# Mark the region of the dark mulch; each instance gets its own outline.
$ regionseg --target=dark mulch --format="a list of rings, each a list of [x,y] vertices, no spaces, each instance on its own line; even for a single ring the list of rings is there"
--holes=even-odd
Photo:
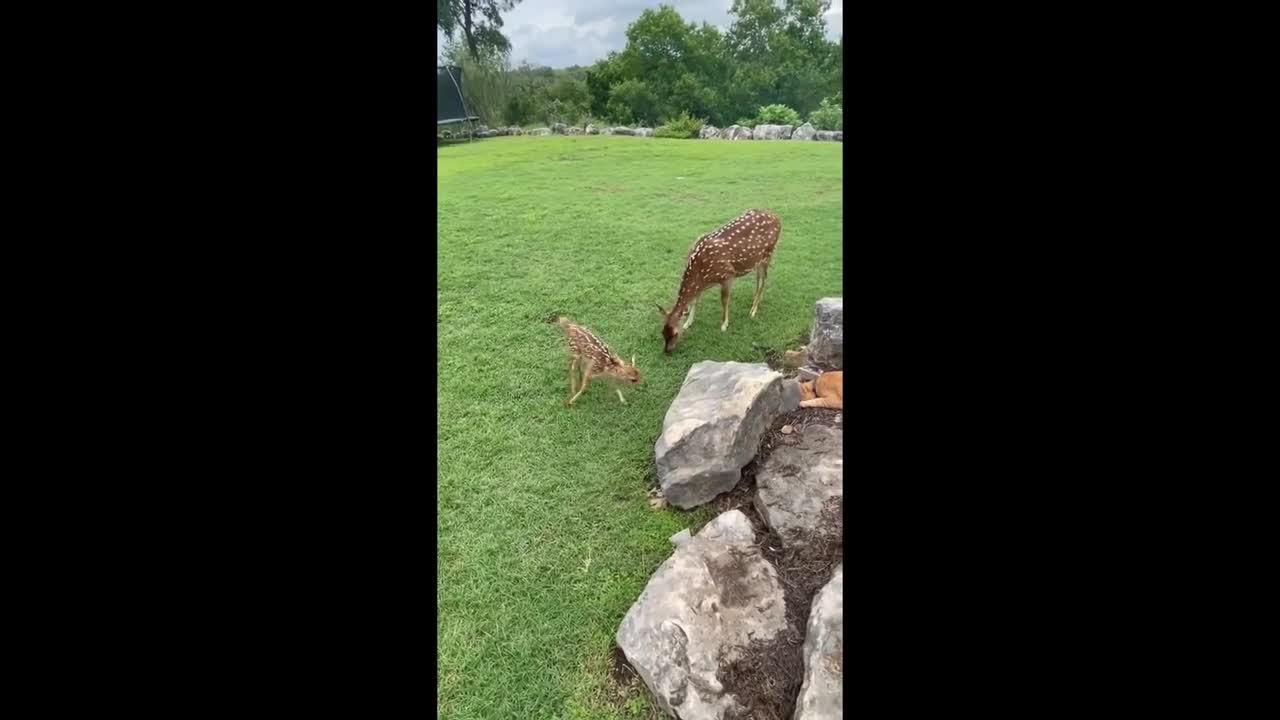
[[[756,641],[746,648],[741,658],[720,668],[718,675],[720,682],[745,707],[742,713],[726,716],[726,720],[782,720],[791,718],[803,679],[803,661],[802,648],[813,597],[830,578],[835,566],[842,561],[842,501],[834,498],[825,509],[817,531],[808,537],[801,537],[784,548],[777,534],[768,529],[755,506],[756,472],[778,445],[796,443],[804,427],[814,423],[838,427],[835,418],[840,411],[812,408],[801,408],[778,419],[763,438],[759,454],[743,471],[742,480],[735,489],[713,500],[718,513],[736,509],[744,513],[753,525],[762,554],[776,569],[784,591],[787,628],[769,641]],[[791,425],[795,432],[783,435],[781,427]]]
[[[784,548],[778,535],[767,527],[754,504],[757,470],[780,445],[797,443],[805,427],[812,424],[842,427],[836,420],[842,411],[818,408],[800,408],[776,419],[762,439],[756,458],[743,469],[741,480],[734,489],[715,498],[712,503],[718,514],[735,509],[742,511],[754,527],[759,551],[775,568],[784,591],[787,628],[768,642],[756,641],[745,648],[739,660],[721,665],[717,678],[744,708],[742,712],[728,714],[724,720],[789,720],[794,714],[795,704],[803,679],[803,644],[813,597],[830,578],[835,566],[842,561],[842,502],[837,497],[828,503],[816,532]],[[620,649],[615,646],[610,658],[610,680],[619,702],[631,686],[642,683]],[[789,424],[794,432],[785,434],[780,430]],[[699,526],[691,529],[694,534],[700,530]]]

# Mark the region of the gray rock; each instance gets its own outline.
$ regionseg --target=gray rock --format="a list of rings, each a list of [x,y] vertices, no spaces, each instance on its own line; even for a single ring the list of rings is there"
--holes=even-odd
[[[762,518],[779,536],[784,546],[804,545],[818,529],[829,500],[842,497],[843,452],[842,430],[812,423],[796,436],[794,443],[784,443],[775,448],[756,475],[757,489],[754,503]]]
[[[839,142],[843,142],[843,131],[835,131],[834,140]]]
[[[546,136],[552,134],[552,131],[548,128],[543,128],[536,128],[529,131],[528,130],[528,134],[532,136]]]
[[[630,136],[635,134],[635,132],[632,128],[624,127],[616,127],[612,129],[612,134],[617,135],[625,135]]]
[[[799,380],[788,378],[783,380],[783,399],[782,403],[784,408],[797,408],[802,399],[802,393]]]
[[[797,369],[796,379],[801,382],[806,382],[815,380],[824,372],[820,369],[812,366],[804,366]]]
[[[653,135],[654,131],[652,128],[643,127],[635,128],[634,134],[637,136],[648,137]]]
[[[519,136],[524,134],[524,130],[519,127],[513,126],[508,128],[508,134],[514,136]]]
[[[832,369],[843,369],[843,320],[842,297],[822,298],[816,303],[816,320],[810,334],[809,357],[812,362],[820,366]]]
[[[717,139],[721,137],[721,131],[712,125],[704,125],[699,132],[699,137],[702,139]]]
[[[723,132],[723,137],[730,140],[751,140],[755,137],[752,128],[736,125],[732,125]]]
[[[791,136],[791,139],[796,140],[813,140],[817,132],[813,125],[807,122],[795,129]]]
[[[717,516],[696,535],[684,541],[656,571],[633,606],[628,611],[616,635],[617,644],[665,712],[682,720],[721,720],[727,711],[744,709],[736,698],[727,693],[717,677],[720,667],[740,659],[743,648],[755,640],[768,641],[786,628],[785,601],[775,568],[760,555],[749,520],[738,510],[733,510]]]
[[[839,720],[843,718],[842,694],[843,690],[843,569],[842,564],[836,568],[832,578],[814,598],[807,626],[806,639],[802,650],[805,667],[804,679],[797,701],[794,720]]]
[[[565,124],[557,122],[550,125],[550,129],[553,134],[566,134],[567,127]]]
[[[782,376],[762,364],[704,361],[691,367],[678,394],[665,415],[662,434],[655,445],[657,474],[662,495],[674,506],[687,509],[709,501],[719,494],[732,489],[739,482],[741,469],[755,456],[764,433],[778,414],[798,407],[798,394],[785,391]]]
[[[792,135],[792,125],[781,125],[763,124],[755,126],[753,135],[755,140],[773,140],[790,139]]]
[[[600,135],[613,135],[614,133],[613,128],[605,127],[600,130]]]
[[[585,128],[585,134],[590,135],[594,135],[599,134],[599,130],[595,124],[588,124]]]
[[[687,528],[673,535],[669,538],[669,542],[678,548],[689,542],[692,536],[689,529]]]
[[[820,130],[816,132],[814,139],[818,141],[835,141],[838,133],[834,131]]]
[[[578,127],[574,127],[570,126],[572,127],[567,128],[566,133],[569,135],[583,135],[583,129]]]

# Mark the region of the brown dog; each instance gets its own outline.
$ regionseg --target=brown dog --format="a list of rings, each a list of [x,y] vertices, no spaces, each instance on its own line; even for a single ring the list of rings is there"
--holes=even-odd
[[[801,407],[811,407],[837,409],[843,409],[843,371],[834,371],[821,374],[815,381],[801,383],[802,400],[800,404]]]

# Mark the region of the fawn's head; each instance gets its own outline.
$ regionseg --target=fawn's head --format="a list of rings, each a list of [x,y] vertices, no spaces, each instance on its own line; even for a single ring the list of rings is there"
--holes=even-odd
[[[629,365],[624,359],[616,366],[613,372],[615,376],[623,380],[628,381],[634,384],[638,384],[642,381],[642,377],[635,364],[635,356],[633,355]]]
[[[664,324],[662,329],[662,333],[664,340],[664,352],[671,353],[674,349],[681,331],[679,316],[673,313],[669,313],[659,305],[657,309],[664,319]]]

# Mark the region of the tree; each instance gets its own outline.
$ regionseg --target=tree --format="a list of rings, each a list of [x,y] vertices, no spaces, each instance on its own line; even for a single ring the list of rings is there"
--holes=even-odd
[[[509,40],[501,33],[503,23],[500,13],[512,9],[520,0],[438,0],[438,28],[448,39],[453,40],[460,28],[466,46],[472,58],[481,59],[505,54],[510,48]]]

